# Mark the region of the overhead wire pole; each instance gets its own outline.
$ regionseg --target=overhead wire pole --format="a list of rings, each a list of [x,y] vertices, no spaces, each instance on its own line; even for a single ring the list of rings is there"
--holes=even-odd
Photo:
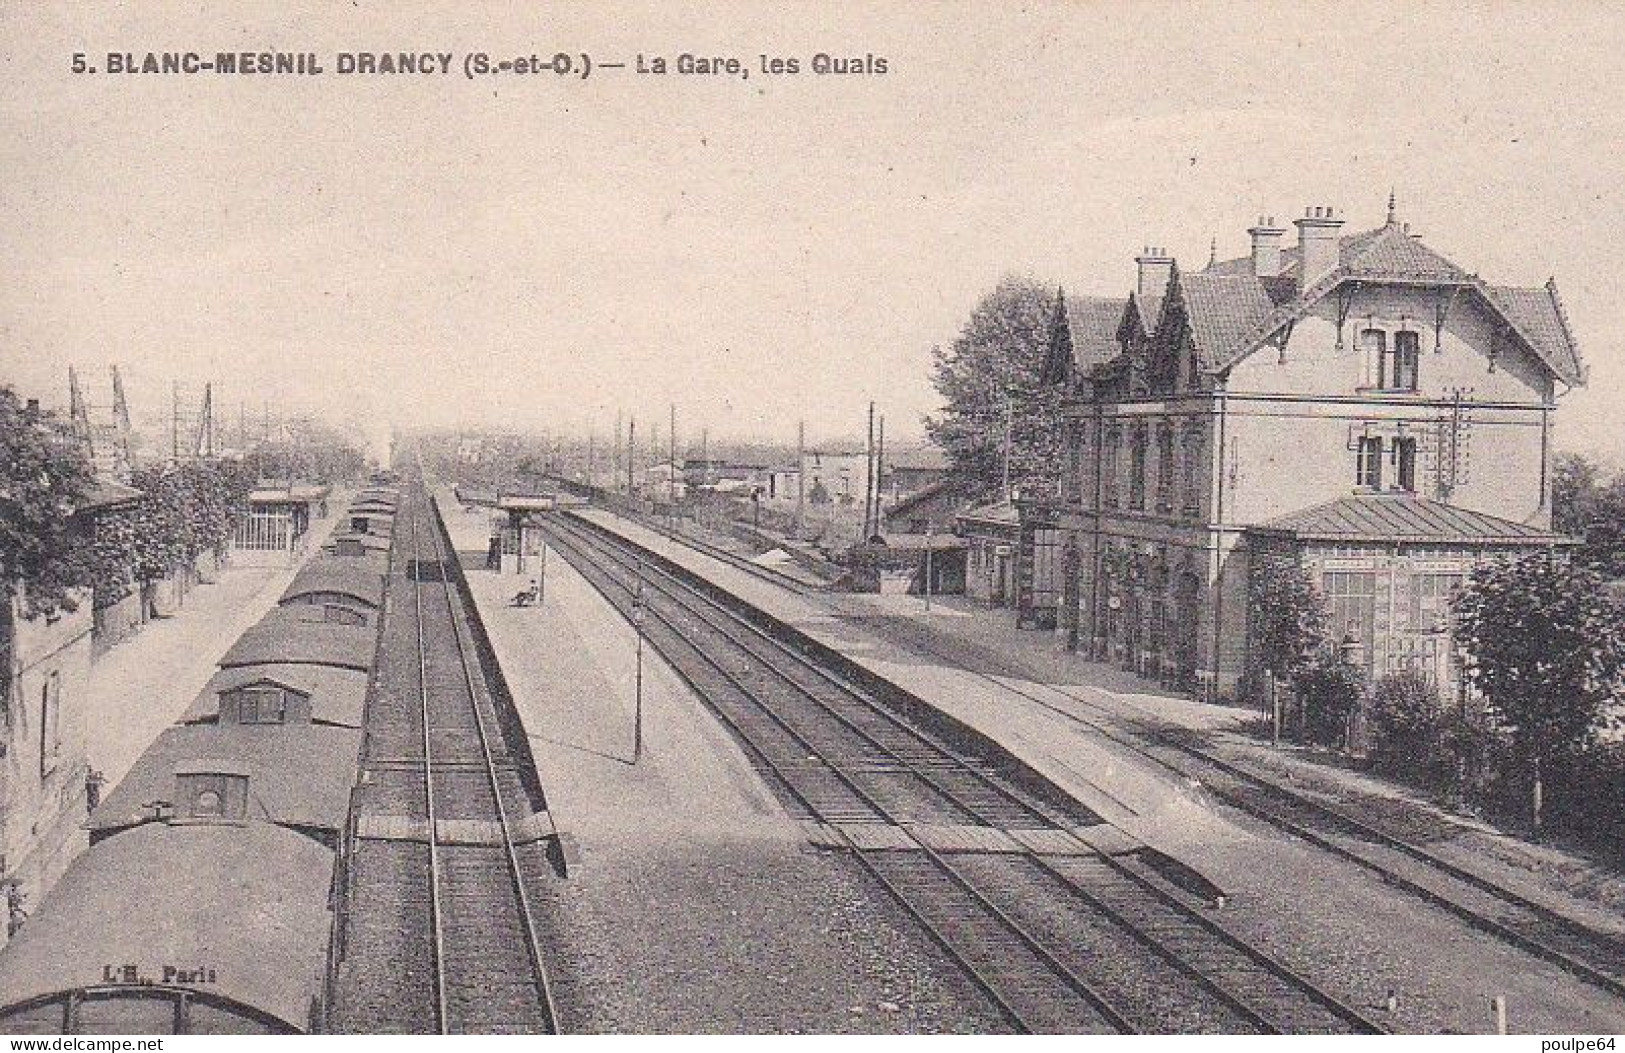
[[[870,536],[880,534],[882,525],[882,497],[881,482],[884,471],[885,441],[885,419],[883,413],[879,418],[876,452],[873,470],[872,488],[874,496],[873,523]]]
[[[864,509],[861,541],[866,541],[870,535],[871,503],[871,490],[875,442],[875,404],[871,400],[868,407],[868,421],[864,489]]]
[[[804,518],[805,484],[804,468],[805,458],[805,422],[801,419],[798,423],[798,435],[796,473],[796,502],[795,535],[798,542],[804,538]]]
[[[677,462],[676,453],[676,430],[675,403],[669,405],[670,416],[668,432],[669,456],[668,491],[668,527],[672,532],[676,532],[677,520],[676,493]]]

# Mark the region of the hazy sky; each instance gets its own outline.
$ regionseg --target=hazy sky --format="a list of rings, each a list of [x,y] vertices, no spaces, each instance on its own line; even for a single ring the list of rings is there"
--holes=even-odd
[[[1245,229],[1260,212],[1288,219],[1313,202],[1345,209],[1351,230],[1380,224],[1389,187],[1427,243],[1492,281],[1534,285],[1555,274],[1592,370],[1592,386],[1562,399],[1561,441],[1625,461],[1625,320],[1617,291],[1625,266],[1625,8],[1603,4],[1210,6],[1104,3],[705,5],[438,4],[442,13],[367,2],[342,6],[147,4],[68,9],[12,2],[0,10],[1,197],[0,379],[61,402],[71,361],[105,388],[105,363],[121,363],[140,411],[161,411],[172,379],[213,381],[225,409],[269,400],[375,422],[612,428],[617,407],[648,422],[676,401],[682,429],[792,437],[798,416],[815,432],[857,431],[871,397],[901,434],[932,408],[930,346],[950,341],[975,300],[1005,272],[1024,272],[1078,291],[1124,293],[1142,244],[1167,244],[1186,265],[1246,251]],[[805,72],[790,78],[657,77],[599,70],[590,80],[331,76],[336,50],[591,54],[597,62],[683,53],[799,56]],[[71,76],[72,52],[242,49],[317,50],[331,74],[312,78]],[[814,77],[804,66],[817,51],[886,57],[884,77]]]

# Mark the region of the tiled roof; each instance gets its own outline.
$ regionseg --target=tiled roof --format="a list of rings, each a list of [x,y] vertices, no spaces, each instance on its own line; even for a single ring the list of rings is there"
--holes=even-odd
[[[1116,356],[1120,351],[1116,336],[1128,300],[1121,298],[1069,295],[1064,299],[1076,372],[1082,374],[1095,365]]]
[[[0,1005],[100,984],[105,963],[145,963],[150,971],[164,964],[217,966],[205,990],[266,1012],[301,1030],[308,1026],[311,1001],[320,994],[330,923],[328,908],[334,853],[311,838],[263,822],[243,825],[148,825],[119,834],[79,855],[0,956]]]
[[[361,736],[359,729],[310,724],[250,725],[186,724],[165,729],[88,820],[93,831],[126,827],[154,819],[150,805],[155,801],[174,802],[176,770],[180,767],[243,771],[249,776],[247,818],[312,829],[335,830],[343,826],[354,781]]]
[[[1540,289],[1503,286],[1486,286],[1488,297],[1539,350],[1544,349],[1552,356],[1549,361],[1563,381],[1570,383],[1584,383],[1585,370],[1554,282],[1550,280]]]
[[[1389,224],[1377,231],[1342,239],[1340,261],[1349,277],[1368,280],[1457,282],[1467,280],[1470,275],[1448,259],[1428,248],[1395,224]]]
[[[1250,258],[1219,262],[1198,273],[1178,275],[1191,309],[1191,325],[1205,368],[1222,370],[1247,356],[1284,324],[1298,317],[1344,281],[1403,281],[1451,284],[1474,290],[1491,310],[1505,317],[1558,378],[1571,385],[1584,383],[1586,373],[1553,282],[1540,289],[1489,285],[1419,242],[1396,223],[1340,238],[1339,266],[1306,290],[1297,288],[1298,250],[1283,250],[1283,274],[1267,279],[1252,278]]]
[[[1178,289],[1191,329],[1196,350],[1205,369],[1222,360],[1227,350],[1241,344],[1262,319],[1276,307],[1263,282],[1252,274],[1240,275],[1217,274],[1210,272],[1177,273]]]
[[[1569,539],[1546,530],[1410,494],[1357,494],[1288,514],[1248,530],[1252,532],[1293,537],[1300,540],[1446,543],[1468,545],[1543,545],[1572,543]]]

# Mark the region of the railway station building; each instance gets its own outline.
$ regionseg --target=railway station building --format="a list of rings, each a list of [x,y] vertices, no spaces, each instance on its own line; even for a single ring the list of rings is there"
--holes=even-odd
[[[1407,667],[1432,675],[1448,697],[1460,680],[1449,632],[1449,598],[1476,562],[1501,554],[1567,545],[1551,528],[1553,418],[1562,392],[1585,382],[1586,372],[1554,281],[1531,287],[1492,284],[1430,248],[1395,217],[1391,201],[1386,223],[1352,234],[1329,206],[1306,209],[1289,246],[1286,227],[1262,217],[1248,232],[1250,254],[1185,271],[1167,252],[1149,248],[1136,259],[1137,281],[1127,298],[1057,296],[1045,379],[1064,388],[1068,452],[1058,493],[1018,495],[1017,620],[1057,632],[1068,647],[1206,698],[1234,697],[1249,663],[1248,590],[1250,567],[1265,558],[1291,558],[1307,567],[1323,594],[1336,636],[1353,642],[1373,678]]]

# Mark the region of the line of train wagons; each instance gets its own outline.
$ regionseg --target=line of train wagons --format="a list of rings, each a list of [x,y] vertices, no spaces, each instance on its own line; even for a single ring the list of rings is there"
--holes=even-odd
[[[327,1006],[325,987],[339,854],[358,772],[364,708],[376,657],[398,490],[387,476],[376,476],[356,497],[332,535],[295,575],[276,607],[243,634],[221,659],[218,671],[176,724],[165,729],[89,819],[90,844],[0,957],[0,1032],[15,1034],[286,1033],[321,1029]]]

